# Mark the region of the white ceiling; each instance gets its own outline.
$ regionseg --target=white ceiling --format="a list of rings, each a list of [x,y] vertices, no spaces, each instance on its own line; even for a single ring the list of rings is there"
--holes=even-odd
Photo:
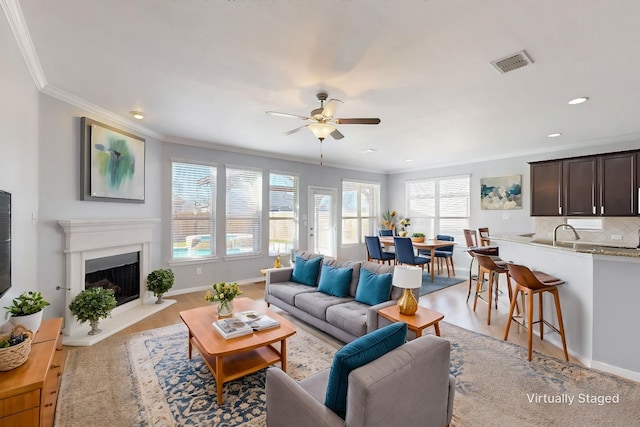
[[[43,0],[35,1],[1,0],[27,58],[36,81],[42,91],[130,124],[129,110],[145,111],[145,121],[133,123],[137,130],[165,141],[198,141],[205,144],[317,163],[321,146],[308,130],[284,137],[283,133],[306,123],[265,114],[267,109],[303,115],[320,106],[315,95],[322,90],[343,101],[336,117],[381,117],[380,126],[338,125],[345,139],[323,143],[325,164],[385,172],[428,168],[522,154],[531,154],[638,138],[640,127],[637,110],[640,93],[640,2],[635,0],[448,0],[326,0],[322,1],[260,0]],[[501,75],[489,63],[521,50],[528,52],[535,64]],[[590,96],[590,102],[570,107],[566,101],[579,96]],[[562,132],[559,138],[546,138],[552,132]],[[362,154],[369,147],[378,152]]]

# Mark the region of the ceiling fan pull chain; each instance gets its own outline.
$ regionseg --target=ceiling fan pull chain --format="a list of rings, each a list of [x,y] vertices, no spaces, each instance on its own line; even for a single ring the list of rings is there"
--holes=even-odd
[[[320,164],[322,167],[323,163],[323,143],[322,145],[323,140],[321,138],[320,140]]]

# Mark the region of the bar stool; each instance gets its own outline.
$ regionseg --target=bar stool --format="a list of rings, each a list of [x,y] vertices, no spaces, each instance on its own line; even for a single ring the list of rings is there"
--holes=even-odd
[[[528,330],[528,360],[531,361],[532,357],[532,335],[534,323],[540,323],[540,339],[543,340],[543,329],[545,324],[555,332],[561,336],[563,347],[565,360],[569,361],[558,291],[558,286],[566,283],[562,280],[539,271],[532,271],[525,266],[508,263],[507,267],[511,276],[516,283],[515,288],[515,293],[512,298],[510,307],[509,318],[503,340],[507,340],[511,323],[512,320],[524,327]],[[558,322],[558,329],[543,318],[543,300],[542,296],[544,292],[548,292],[553,293]],[[520,321],[513,314],[519,292],[522,296],[527,295],[527,302],[525,311],[527,316],[526,323]],[[533,323],[533,302],[535,293],[539,295],[539,320]],[[524,320],[524,316],[520,317]]]
[[[488,311],[487,324],[490,325],[491,318],[493,285],[495,281],[495,308],[498,309],[498,296],[499,274],[505,274],[507,284],[509,300],[511,303],[512,297],[512,288],[509,271],[506,264],[497,264],[490,256],[478,253],[474,254],[479,266],[478,280],[477,278],[473,310],[476,311],[477,302],[479,298],[484,300],[480,294],[484,286],[485,274],[488,274],[488,296],[486,301],[488,306]],[[520,312],[519,307],[516,302],[517,313],[519,316]]]

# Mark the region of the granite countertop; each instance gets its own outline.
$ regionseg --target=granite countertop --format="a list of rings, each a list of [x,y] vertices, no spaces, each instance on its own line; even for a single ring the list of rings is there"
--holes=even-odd
[[[572,240],[567,241],[563,240],[558,240],[554,246],[551,239],[538,238],[532,233],[526,234],[506,234],[491,236],[491,240],[512,242],[519,243],[528,244],[536,246],[551,247],[555,249],[583,253],[612,256],[633,257],[640,258],[640,250],[634,247],[616,246],[610,244],[593,242],[589,242],[581,240],[576,241]]]

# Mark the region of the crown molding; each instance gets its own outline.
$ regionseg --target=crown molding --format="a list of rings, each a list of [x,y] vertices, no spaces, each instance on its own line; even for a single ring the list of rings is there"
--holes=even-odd
[[[140,125],[137,121],[130,120],[86,100],[54,86],[48,84],[40,90],[43,93],[84,110],[99,117],[102,120],[110,121],[114,124],[123,126],[161,141],[165,141],[167,137],[154,131],[147,127]]]
[[[18,0],[0,0],[0,3],[5,14],[28,69],[31,76],[38,90],[42,90],[47,85],[47,81],[43,71],[33,44],[29,31],[19,4]]]

